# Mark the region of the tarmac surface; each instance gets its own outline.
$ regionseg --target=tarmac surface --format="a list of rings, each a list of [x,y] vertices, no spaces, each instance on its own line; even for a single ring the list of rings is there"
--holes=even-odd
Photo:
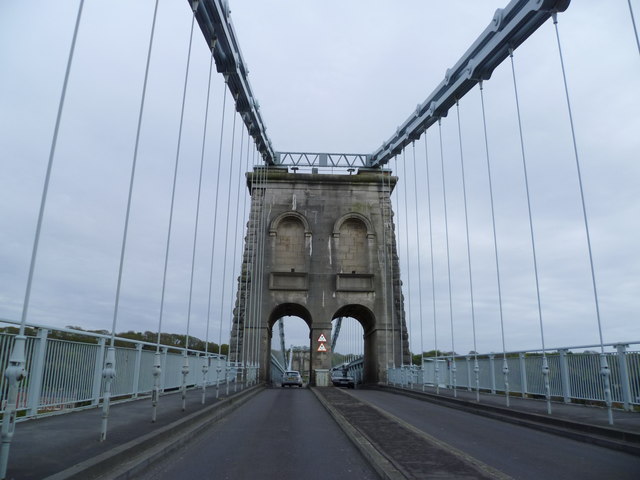
[[[376,480],[378,475],[338,426],[309,389],[291,388],[272,388],[264,391],[211,427],[196,439],[140,474],[139,480],[207,479],[212,478],[219,480],[299,479],[312,480],[346,479],[353,480]]]
[[[243,409],[241,403],[256,395],[259,401],[265,388],[258,385],[234,395],[232,386],[229,398],[225,398],[226,389],[222,386],[220,390],[220,399],[216,400],[215,387],[208,387],[206,405],[201,405],[201,390],[188,391],[186,412],[181,411],[181,399],[179,393],[163,395],[160,400],[157,423],[151,423],[151,401],[149,397],[112,405],[106,442],[99,442],[101,410],[96,408],[70,413],[43,417],[18,423],[10,452],[7,478],[19,479],[62,478],[135,478],[155,459],[166,456],[197,436],[235,408]],[[439,394],[435,394],[435,389],[413,390],[382,387],[383,390],[474,413],[490,418],[537,429],[640,457],[640,413],[614,410],[614,425],[609,425],[607,410],[601,407],[567,404],[552,402],[552,415],[547,414],[547,406],[544,400],[511,398],[509,409],[505,405],[505,397],[481,393],[480,403],[475,400],[476,393],[458,389],[455,399],[451,390],[440,389]],[[356,414],[362,407],[344,415],[348,419]],[[315,390],[330,393],[333,388]]]

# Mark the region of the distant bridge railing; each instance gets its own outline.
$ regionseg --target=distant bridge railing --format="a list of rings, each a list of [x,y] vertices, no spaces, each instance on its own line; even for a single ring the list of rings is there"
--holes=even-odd
[[[600,345],[588,345],[547,350],[546,355],[549,366],[549,381],[552,398],[567,403],[578,401],[605,403],[604,385],[600,369]],[[453,389],[454,381],[453,359],[455,359],[455,386],[460,389],[475,390],[474,354],[453,356],[423,357],[421,367],[417,365],[388,369],[389,384],[408,386],[424,385]],[[605,344],[608,349],[605,353],[611,373],[611,392],[613,402],[619,404],[626,410],[631,410],[640,406],[640,342]],[[510,394],[533,397],[545,395],[541,350],[507,352],[508,380]],[[504,362],[503,353],[477,354],[479,373],[479,390],[502,395],[505,391]]]
[[[23,419],[58,411],[98,406],[103,396],[104,384],[102,373],[109,335],[33,324],[26,327],[38,329],[35,336],[27,336],[26,349],[26,377],[19,383],[18,404],[18,416]],[[153,367],[156,344],[124,338],[116,337],[117,342],[131,345],[126,347],[116,346],[116,377],[112,385],[112,397],[133,398],[150,393],[154,388]],[[226,382],[226,377],[235,382],[236,367],[226,364],[226,356],[189,349],[190,370],[187,380],[188,387],[207,385]],[[180,388],[182,381],[183,348],[169,345],[160,345],[161,359],[161,373],[160,384],[162,392]],[[6,370],[15,334],[0,333],[0,369]],[[85,336],[88,342],[61,340],[49,338],[49,331],[58,331]],[[0,413],[4,412],[8,389],[7,380],[3,375],[0,379]],[[209,367],[205,378],[202,370],[205,365]],[[9,320],[1,320],[6,324],[16,323]],[[154,349],[142,349],[146,345]]]
[[[363,382],[364,374],[364,357],[360,357],[353,360],[347,365],[347,371],[349,375],[354,377],[355,385],[357,385]]]
[[[285,370],[284,366],[283,366],[274,354],[271,354],[270,371],[270,378],[272,383],[277,384],[281,384],[282,380]]]

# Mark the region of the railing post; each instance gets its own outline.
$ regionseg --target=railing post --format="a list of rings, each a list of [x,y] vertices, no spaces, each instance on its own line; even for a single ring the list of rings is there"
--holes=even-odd
[[[560,349],[559,351],[560,369],[562,388],[564,403],[571,403],[571,389],[570,385],[568,364],[567,355],[568,350],[564,349]]]
[[[133,397],[137,398],[139,390],[139,383],[141,362],[142,352],[142,344],[140,343],[135,344],[136,348],[136,355],[134,365],[134,373],[132,391]]]
[[[168,348],[163,346],[161,350],[162,352],[161,365],[160,388],[161,393],[164,393],[165,389],[166,369],[168,352]]]
[[[94,369],[94,377],[91,400],[92,405],[99,405],[102,381],[102,372],[104,357],[106,342],[106,338],[100,338],[98,344],[98,348],[96,354],[96,359]]]
[[[520,370],[521,384],[521,390],[522,398],[526,397],[528,389],[527,381],[526,362],[524,353],[519,353]]]
[[[624,407],[625,411],[631,411],[631,395],[630,382],[626,357],[626,348],[630,345],[624,344],[617,344],[615,346],[617,350],[617,354],[620,376],[620,381],[622,392]]]
[[[33,358],[28,379],[29,383],[26,416],[37,416],[38,408],[40,404],[42,388],[43,384],[46,347],[48,333],[47,329],[42,328],[38,330],[36,341],[33,351]]]
[[[496,394],[496,387],[495,366],[495,355],[490,353],[489,358],[490,371],[491,385],[491,392],[492,394]]]
[[[470,364],[471,358],[470,356],[466,356],[466,360],[467,378],[467,389],[468,391],[472,391],[472,387],[471,369],[472,371]]]

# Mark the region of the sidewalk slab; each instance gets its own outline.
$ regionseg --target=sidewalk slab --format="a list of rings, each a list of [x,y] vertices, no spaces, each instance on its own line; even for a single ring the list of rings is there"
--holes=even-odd
[[[102,411],[101,407],[42,417],[17,423],[10,452],[7,479],[43,479],[81,464],[87,464],[98,457],[107,458],[125,445],[129,445],[132,454],[137,441],[149,441],[155,434],[172,425],[177,426],[191,415],[199,413],[204,414],[223,402],[226,397],[226,387],[222,385],[217,399],[215,386],[207,388],[206,402],[202,405],[202,388],[187,390],[186,409],[182,412],[182,399],[179,391],[161,395],[158,405],[157,419],[155,423],[151,422],[152,405],[150,397],[143,397],[139,399],[112,404],[110,410],[107,437],[104,442],[99,442]],[[230,388],[230,397],[234,396],[233,387]]]

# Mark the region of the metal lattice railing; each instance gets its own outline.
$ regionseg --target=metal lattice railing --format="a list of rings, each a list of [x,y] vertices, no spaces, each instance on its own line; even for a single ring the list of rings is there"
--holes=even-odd
[[[600,358],[602,354],[596,351],[597,345],[575,347],[564,347],[546,353],[549,369],[550,392],[552,397],[562,400],[567,403],[574,401],[605,402],[604,385],[600,369]],[[640,352],[628,350],[629,346],[640,344],[640,342],[631,342],[624,344],[605,344],[608,351],[604,353],[611,371],[612,400],[627,410],[640,406]],[[544,377],[542,371],[542,352],[538,351],[506,352],[508,369],[509,392],[524,396],[545,396]],[[436,357],[424,357],[422,366],[406,366],[388,370],[388,380],[391,384],[405,386],[415,384],[435,386],[437,382],[440,388],[453,388],[452,355]],[[504,393],[506,389],[503,371],[503,354],[478,355],[479,376],[479,390],[494,393]],[[473,370],[473,356],[456,356],[456,388],[472,390],[477,386]],[[436,364],[439,370],[436,375]]]
[[[107,336],[89,332],[60,329],[64,331],[88,337],[86,342],[53,339],[48,337],[50,331],[57,329],[40,325],[31,325],[38,329],[36,336],[27,336],[26,349],[26,376],[19,384],[17,409],[21,418],[29,418],[55,411],[76,409],[99,404],[102,399],[104,388],[102,373],[106,352]],[[131,398],[150,393],[154,387],[153,368],[155,350],[144,350],[143,346],[156,346],[145,342],[117,337],[118,342],[127,342],[130,346],[116,348],[116,377],[112,385],[112,395],[116,397]],[[227,378],[234,382],[236,375],[236,369],[227,365],[227,357],[205,352],[189,350],[190,372],[187,378],[187,385],[192,386],[226,382]],[[160,345],[162,366],[161,385],[162,392],[181,387],[183,356],[175,346]],[[0,333],[0,367],[3,371],[7,368],[9,356],[13,345],[14,333]],[[4,412],[8,389],[7,381],[3,375],[0,379],[0,394],[1,406],[0,413]],[[204,364],[210,365],[205,378],[202,373]]]

